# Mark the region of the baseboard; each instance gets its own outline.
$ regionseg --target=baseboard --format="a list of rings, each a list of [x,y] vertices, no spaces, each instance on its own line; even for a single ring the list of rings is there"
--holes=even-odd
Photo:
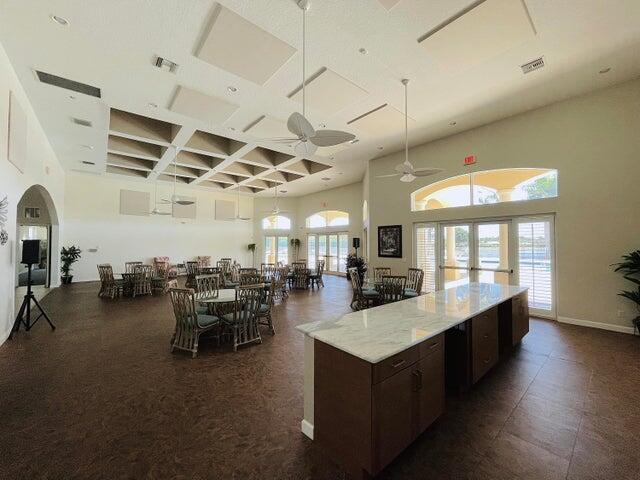
[[[627,326],[611,324],[599,322],[595,322],[567,317],[558,316],[558,322],[563,323],[581,326],[606,330],[629,334],[634,334],[634,328],[631,326]]]
[[[303,419],[301,422],[301,429],[302,433],[312,440],[313,440],[314,436],[314,425],[307,421],[307,420]]]

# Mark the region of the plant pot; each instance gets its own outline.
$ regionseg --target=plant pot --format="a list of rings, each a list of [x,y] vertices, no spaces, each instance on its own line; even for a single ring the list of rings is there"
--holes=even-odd
[[[68,275],[70,276],[61,276],[61,282],[63,285],[67,285],[72,283],[73,275]]]

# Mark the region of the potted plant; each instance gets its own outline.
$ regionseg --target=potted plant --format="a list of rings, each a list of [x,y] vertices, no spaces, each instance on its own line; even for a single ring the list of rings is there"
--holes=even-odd
[[[256,244],[254,243],[252,243],[247,246],[248,251],[252,252],[252,266],[255,267],[255,256]]]
[[[621,272],[626,280],[633,282],[636,286],[636,290],[626,290],[618,294],[619,295],[628,299],[635,303],[637,309],[640,313],[640,249],[622,256],[623,261],[618,263],[614,264],[616,272]],[[636,329],[640,335],[640,315],[633,319],[634,333]]]
[[[361,285],[363,281],[365,273],[367,270],[367,266],[365,261],[363,257],[359,257],[354,253],[348,254],[346,263],[347,269],[351,268],[357,268],[360,279]],[[349,271],[347,270],[347,278],[350,279]]]
[[[290,241],[290,245],[293,247],[294,251],[294,257],[297,262],[298,259],[299,250],[301,243],[300,239],[294,238],[293,237]]]
[[[60,259],[61,263],[60,270],[62,274],[61,279],[62,284],[70,284],[74,276],[69,274],[72,270],[71,266],[81,258],[81,250],[77,247],[72,245],[71,247],[63,247],[61,250],[61,255]]]

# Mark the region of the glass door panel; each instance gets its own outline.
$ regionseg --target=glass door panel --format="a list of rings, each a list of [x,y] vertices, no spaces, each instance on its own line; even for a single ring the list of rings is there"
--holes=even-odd
[[[424,277],[422,289],[425,292],[434,292],[437,288],[437,259],[436,236],[437,230],[436,225],[426,225],[422,224],[415,227],[416,255],[415,262],[416,268],[422,269],[424,273]]]
[[[331,272],[337,272],[338,266],[338,235],[332,234],[328,236],[328,261],[329,259],[327,270]]]
[[[488,283],[497,283],[506,285],[510,284],[511,276],[513,272],[510,259],[509,237],[510,233],[510,222],[505,221],[497,223],[484,223],[476,224],[475,245],[476,258],[474,269],[473,281]]]
[[[551,219],[532,219],[518,222],[517,237],[519,273],[519,285],[529,287],[528,297],[531,310],[543,315],[555,316],[553,261],[553,224]]]
[[[316,263],[317,235],[308,235],[307,240],[307,260],[309,268],[315,268]]]
[[[346,263],[348,252],[348,234],[339,234],[338,237],[338,271],[346,274]]]
[[[276,237],[272,236],[264,237],[264,263],[275,263],[276,253]]]
[[[277,261],[287,265],[288,261],[288,237],[277,237]]]
[[[444,288],[448,288],[466,284],[470,282],[470,235],[471,231],[469,223],[460,225],[442,225],[442,255],[443,261],[441,266],[442,276],[442,281]]]
[[[317,254],[318,260],[324,260],[325,262],[325,270],[329,269],[328,268],[327,255],[327,236],[325,235],[318,235],[318,251],[317,249],[318,255]]]

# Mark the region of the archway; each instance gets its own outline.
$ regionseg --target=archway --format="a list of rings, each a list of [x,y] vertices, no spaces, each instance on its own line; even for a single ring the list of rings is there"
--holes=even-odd
[[[26,266],[20,263],[22,246],[22,241],[26,239],[41,239],[40,263],[33,266],[32,275],[32,282],[34,286],[45,289],[57,283],[59,236],[59,220],[54,203],[48,191],[42,185],[33,185],[24,192],[17,205],[16,226],[16,288],[26,287]]]

